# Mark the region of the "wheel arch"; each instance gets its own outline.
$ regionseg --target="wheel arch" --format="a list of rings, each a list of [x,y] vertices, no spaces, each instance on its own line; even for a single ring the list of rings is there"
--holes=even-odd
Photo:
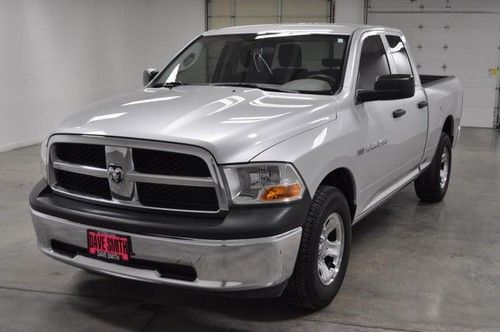
[[[452,115],[448,115],[448,116],[445,120],[444,124],[442,128],[442,132],[447,133],[450,138],[452,144],[453,144],[454,138],[454,119]]]
[[[326,175],[321,182],[320,185],[326,185],[333,186],[340,190],[344,195],[347,199],[351,216],[351,223],[354,219],[356,208],[356,189],[354,177],[351,171],[345,167],[337,168]]]

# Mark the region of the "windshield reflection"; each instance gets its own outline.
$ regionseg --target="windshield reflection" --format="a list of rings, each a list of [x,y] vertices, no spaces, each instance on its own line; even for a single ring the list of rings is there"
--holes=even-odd
[[[241,34],[210,36],[202,36],[182,51],[162,72],[150,85],[150,87],[170,87],[178,85],[223,85],[258,88],[257,89],[290,93],[309,93],[332,94],[339,89],[347,44],[349,36],[328,34],[324,31],[303,33],[282,31],[276,33],[258,34]]]

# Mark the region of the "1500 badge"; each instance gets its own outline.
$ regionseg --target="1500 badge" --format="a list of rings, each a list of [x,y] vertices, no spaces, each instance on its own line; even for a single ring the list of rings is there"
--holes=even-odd
[[[361,155],[377,148],[386,144],[387,144],[388,140],[387,138],[383,138],[385,139],[381,139],[376,142],[372,143],[365,147],[358,150],[358,155]]]

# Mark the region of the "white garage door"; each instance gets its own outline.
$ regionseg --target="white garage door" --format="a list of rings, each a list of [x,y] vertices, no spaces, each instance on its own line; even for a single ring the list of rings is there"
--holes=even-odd
[[[324,23],[331,22],[332,12],[332,0],[224,0],[209,0],[207,3],[207,28],[212,29],[238,25],[260,24],[271,23]]]
[[[500,0],[370,0],[368,11],[368,23],[396,27],[401,29],[405,34],[411,46],[421,74],[456,75],[464,85],[464,105],[462,125],[477,127],[491,127],[499,125],[498,112],[499,99],[500,59]]]

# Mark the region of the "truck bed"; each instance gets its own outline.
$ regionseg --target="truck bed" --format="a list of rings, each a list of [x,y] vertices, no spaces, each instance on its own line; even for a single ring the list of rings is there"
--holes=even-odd
[[[424,88],[436,84],[441,83],[447,80],[450,80],[455,78],[455,76],[432,75],[419,75],[421,83]]]
[[[443,115],[452,115],[454,120],[453,122],[454,130],[453,132],[457,132],[457,127],[460,122],[462,110],[462,86],[456,77],[452,76],[424,75],[420,75],[421,82],[425,92],[429,105],[429,116],[428,139],[427,148],[433,150],[438,143],[440,134],[444,120]],[[453,140],[454,145],[457,140]]]

